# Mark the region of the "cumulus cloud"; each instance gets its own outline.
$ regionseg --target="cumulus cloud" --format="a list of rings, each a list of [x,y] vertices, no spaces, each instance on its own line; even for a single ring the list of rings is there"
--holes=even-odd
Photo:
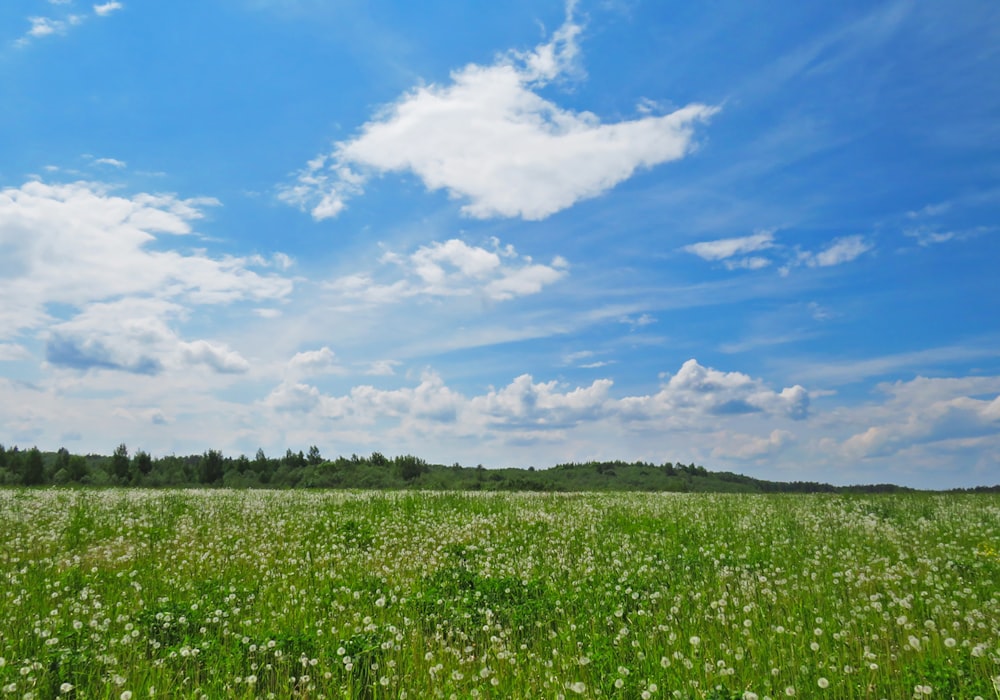
[[[248,261],[240,258],[212,258],[202,253],[185,255],[172,250],[153,250],[151,244],[163,235],[190,235],[193,222],[202,217],[202,208],[216,202],[204,199],[180,199],[171,195],[138,194],[131,197],[115,195],[104,185],[93,183],[50,184],[32,181],[20,187],[0,190],[0,297],[18,300],[18,304],[0,305],[0,336],[43,326],[52,321],[46,309],[54,303],[81,309],[92,303],[122,297],[150,297],[192,304],[226,303],[242,299],[267,300],[285,298],[292,290],[292,282],[276,275],[261,275],[248,269]]]
[[[417,296],[437,297],[480,295],[492,301],[503,301],[536,293],[565,276],[569,266],[566,260],[557,255],[548,265],[534,262],[530,256],[522,256],[511,246],[502,247],[497,239],[493,239],[491,248],[472,246],[456,238],[443,242],[434,242],[406,255],[388,251],[382,257],[382,262],[403,275],[401,279],[391,272],[381,274],[377,280],[372,274],[358,273],[329,282],[330,288],[347,298],[358,299],[371,304],[393,303]]]
[[[692,149],[695,126],[719,111],[714,107],[695,103],[664,115],[645,114],[639,119],[604,124],[594,113],[569,111],[537,94],[540,87],[573,73],[579,57],[578,37],[583,28],[573,17],[570,5],[566,22],[549,41],[528,52],[507,52],[489,66],[471,64],[453,72],[449,84],[420,86],[386,107],[353,138],[336,144],[332,152],[311,160],[292,183],[282,189],[280,197],[288,203],[309,209],[316,220],[337,216],[350,198],[361,195],[370,176],[390,172],[415,174],[429,190],[445,190],[452,197],[464,201],[462,212],[475,218],[518,217],[529,220],[541,220],[584,199],[595,197],[630,177],[638,168],[647,168],[685,157]]]
[[[878,391],[888,399],[868,414],[868,427],[847,438],[841,445],[843,453],[852,458],[867,458],[890,456],[915,444],[939,443],[963,439],[989,437],[1000,438],[1000,377],[973,377],[958,379],[916,377],[913,381],[879,384]]]
[[[305,376],[343,371],[336,359],[335,353],[328,346],[324,346],[318,350],[307,351],[296,353],[288,363],[288,371],[296,376]]]
[[[264,400],[264,404],[280,412],[308,412],[318,419],[335,419],[339,427],[375,425],[387,420],[414,430],[484,438],[500,434],[525,439],[553,439],[577,428],[615,425],[617,430],[646,430],[652,424],[657,430],[689,430],[692,426],[721,425],[750,413],[773,420],[791,420],[805,418],[808,407],[808,392],[799,386],[773,392],[760,380],[735,372],[724,372],[704,367],[691,359],[653,395],[613,397],[613,381],[601,378],[583,386],[572,386],[556,381],[536,381],[529,373],[518,376],[507,385],[470,397],[450,389],[436,372],[424,372],[417,387],[386,389],[359,385],[343,396],[327,396],[310,384],[286,379]],[[773,450],[791,441],[791,435],[774,427],[766,439]],[[748,457],[762,446],[747,439],[737,452]]]
[[[247,268],[252,261],[233,257],[213,258],[201,252],[183,254],[153,242],[169,243],[170,237],[189,236],[204,207],[218,204],[212,199],[183,199],[163,194],[114,195],[109,187],[95,183],[47,184],[39,181],[0,191],[0,298],[19,300],[17,304],[0,304],[0,337],[31,333],[45,342],[45,360],[53,367],[83,371],[106,370],[152,375],[171,369],[200,366],[221,374],[239,374],[249,370],[249,361],[223,343],[208,339],[183,339],[176,329],[197,306],[223,304],[243,300],[282,300],[292,291],[292,282],[277,275],[261,275]]]
[[[218,372],[226,374],[241,374],[247,372],[250,368],[249,362],[241,355],[224,344],[202,340],[190,342],[181,342],[179,346],[180,352],[185,362],[192,365],[203,364]]]
[[[739,372],[725,372],[702,366],[692,358],[683,364],[679,371],[668,379],[656,395],[625,398],[622,402],[628,413],[638,418],[649,418],[664,414],[687,413],[722,416],[760,413],[800,420],[808,416],[809,394],[803,387],[797,385],[774,392],[761,381]]]

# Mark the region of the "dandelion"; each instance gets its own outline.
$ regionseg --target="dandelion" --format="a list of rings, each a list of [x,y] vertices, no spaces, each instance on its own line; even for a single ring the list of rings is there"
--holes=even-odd
[[[820,677],[817,681],[817,685],[822,689],[827,689],[829,686],[829,680],[824,677]]]
[[[566,688],[571,691],[578,694],[583,694],[586,690],[586,684],[581,681],[566,684]]]
[[[60,693],[64,694],[68,693],[73,690],[74,686],[67,682],[65,682],[60,685]]]
[[[125,690],[119,695],[119,700],[132,700],[134,694],[129,690]]]

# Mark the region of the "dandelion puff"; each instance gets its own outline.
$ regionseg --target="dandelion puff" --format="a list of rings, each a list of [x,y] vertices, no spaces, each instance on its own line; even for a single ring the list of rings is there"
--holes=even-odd
[[[129,690],[125,690],[119,695],[119,700],[132,700],[134,694]]]
[[[578,694],[583,694],[586,690],[586,685],[583,681],[578,681],[573,683],[567,683],[566,688],[571,691]]]
[[[60,685],[60,693],[64,694],[69,692],[73,690],[74,686],[67,682],[65,682]]]
[[[817,682],[817,684],[821,689],[825,689],[829,687],[829,683],[828,679],[824,677],[820,677]]]

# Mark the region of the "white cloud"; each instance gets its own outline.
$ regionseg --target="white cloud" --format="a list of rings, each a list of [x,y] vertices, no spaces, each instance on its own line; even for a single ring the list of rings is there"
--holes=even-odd
[[[701,242],[684,246],[683,250],[710,261],[724,260],[734,256],[771,248],[775,245],[773,231],[762,231],[749,236],[721,239]]]
[[[36,16],[28,17],[30,27],[26,33],[13,44],[18,47],[26,47],[32,40],[50,36],[66,35],[70,28],[81,24],[87,19],[87,15],[75,14],[65,14],[60,17],[50,17]],[[92,5],[95,16],[104,17],[124,7],[122,3],[113,0],[104,3]],[[71,0],[49,0],[49,4],[56,6],[67,6],[72,4]],[[109,161],[108,165],[116,165]]]
[[[787,275],[792,268],[804,265],[811,267],[829,267],[852,261],[874,248],[872,243],[859,235],[837,238],[818,252],[805,251],[796,247],[792,250],[775,242],[773,230],[758,232],[749,236],[720,239],[700,242],[685,246],[681,249],[708,261],[720,261],[727,270],[745,269],[757,270],[771,265],[775,256],[786,261],[780,269],[781,275]],[[760,255],[746,255],[761,251],[771,251],[771,258]]]
[[[766,436],[758,436],[736,433],[720,432],[714,437],[721,443],[712,449],[712,456],[719,459],[733,458],[739,460],[755,460],[767,457],[772,457],[796,440],[791,432],[779,429],[774,429]]]
[[[727,260],[723,262],[724,266],[730,270],[740,269],[757,270],[769,266],[772,260],[758,256],[751,256],[735,260]]]
[[[339,215],[349,198],[360,195],[370,175],[391,172],[414,172],[429,190],[445,190],[453,197],[465,201],[462,212],[476,218],[507,217],[541,220],[584,199],[595,197],[632,176],[635,171],[682,158],[692,150],[695,125],[710,118],[719,109],[695,103],[668,114],[605,124],[595,114],[566,110],[536,93],[546,83],[573,73],[579,53],[577,39],[582,27],[573,19],[570,5],[566,22],[549,41],[528,52],[509,52],[488,66],[471,64],[453,72],[449,84],[420,86],[382,110],[355,138],[337,143],[331,153],[314,159],[279,196],[289,203],[309,209],[317,220]]]
[[[201,252],[185,255],[161,245],[154,251],[151,245],[157,238],[189,235],[204,206],[216,204],[212,199],[180,199],[171,195],[140,194],[129,197],[112,195],[108,187],[94,183],[51,184],[34,182],[0,191],[0,298],[17,299],[19,304],[0,305],[0,336],[34,335],[45,342],[45,356],[49,367],[87,372],[106,370],[149,376],[201,366],[216,373],[237,374],[249,371],[249,361],[220,341],[182,338],[177,329],[198,306],[229,303],[242,300],[282,300],[293,290],[291,281],[274,275],[262,276],[248,269],[249,260],[228,257],[212,258]]]
[[[69,15],[62,19],[38,16],[30,17],[28,19],[31,26],[25,34],[15,42],[16,46],[23,47],[29,44],[31,40],[51,36],[66,34],[70,27],[80,24],[84,18],[79,15]]]
[[[19,344],[9,343],[0,343],[0,361],[13,361],[31,358],[31,356],[25,347]]]
[[[871,250],[874,246],[858,234],[837,239],[829,246],[823,250],[808,257],[805,263],[811,267],[826,267],[838,265],[852,261]]]
[[[772,421],[804,418],[808,408],[808,392],[798,385],[775,393],[760,381],[736,372],[727,373],[703,367],[691,359],[655,395],[612,397],[613,381],[601,378],[585,386],[572,387],[554,380],[538,382],[528,373],[517,377],[507,385],[469,398],[448,387],[437,373],[426,371],[415,388],[381,389],[371,386],[355,386],[347,395],[326,396],[314,386],[285,379],[263,403],[279,411],[308,411],[318,420],[335,419],[340,430],[378,425],[390,431],[404,427],[421,433],[497,439],[498,434],[508,435],[510,439],[555,439],[566,431],[589,426],[628,432],[652,429],[681,431],[759,416]],[[790,436],[772,427],[773,449],[788,443]]]
[[[793,419],[802,419],[807,416],[810,402],[808,392],[800,385],[784,388],[780,393],[769,389],[762,381],[738,372],[724,372],[703,366],[692,359],[685,362],[677,373],[670,378],[655,395],[623,399],[623,404],[636,418],[650,418],[670,414],[730,415],[753,414],[782,416]]]
[[[213,259],[203,254],[184,255],[171,250],[152,250],[150,245],[162,234],[183,235],[190,233],[192,222],[202,217],[201,208],[213,200],[197,199],[182,200],[170,195],[140,194],[130,197],[112,195],[107,187],[96,183],[49,184],[31,181],[21,187],[0,190],[0,297],[19,300],[17,305],[0,305],[0,336],[48,324],[48,304],[63,304],[82,309],[88,304],[124,296],[149,296],[191,304],[224,303],[242,299],[270,300],[283,298],[293,289],[291,281],[274,275],[264,276],[248,270],[244,258]]]
[[[288,363],[288,369],[294,376],[303,376],[343,371],[336,359],[335,353],[328,346],[324,346],[318,350],[307,351],[296,353]]]
[[[330,288],[346,298],[358,299],[370,304],[388,304],[419,296],[438,297],[480,295],[495,302],[538,293],[544,287],[557,281],[567,274],[568,263],[557,255],[549,265],[534,263],[530,257],[519,255],[512,246],[501,247],[499,241],[493,238],[492,249],[469,245],[458,238],[419,247],[415,252],[405,255],[389,251],[383,255],[381,261],[402,272],[403,279],[385,279],[388,275],[380,275],[386,281],[376,281],[371,274],[357,273],[329,282]]]
[[[918,377],[912,381],[879,384],[878,391],[888,397],[887,401],[869,409],[867,417],[868,426],[844,440],[840,447],[843,453],[850,458],[869,458],[890,456],[919,444],[944,443],[960,440],[989,437],[995,440],[1000,436],[1000,377],[971,377],[952,379]]]
[[[114,158],[98,158],[94,160],[94,164],[101,165],[107,165],[116,168],[121,169],[126,167],[127,165],[125,162]]]
[[[123,3],[112,0],[108,2],[93,5],[93,9],[96,15],[103,17],[123,8]]]
[[[627,316],[620,318],[618,322],[628,325],[632,331],[655,323],[657,322],[656,318],[647,313],[643,313],[636,317]]]
[[[250,364],[244,357],[221,342],[205,340],[183,341],[171,327],[172,323],[185,317],[188,313],[185,308],[171,301],[146,297],[127,297],[107,302],[97,302],[86,305],[69,320],[51,325],[45,333],[47,362],[53,367],[80,371],[103,370],[121,371],[144,375],[157,375],[167,371],[185,371],[200,365],[222,374],[244,374],[250,369]]]
[[[249,362],[241,355],[224,344],[201,340],[191,342],[183,342],[179,344],[182,356],[188,364],[203,364],[221,373],[228,374],[239,374],[246,373],[250,368]]]

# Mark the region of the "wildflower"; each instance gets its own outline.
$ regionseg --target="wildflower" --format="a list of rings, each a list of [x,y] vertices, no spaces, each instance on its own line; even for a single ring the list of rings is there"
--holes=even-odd
[[[586,690],[586,685],[583,681],[579,681],[572,683],[567,683],[566,685],[567,689],[575,693],[579,694],[583,694]]]
[[[60,685],[60,693],[64,694],[72,691],[74,686],[67,682],[65,682]]]
[[[129,690],[125,690],[119,695],[119,700],[132,700],[134,694]]]
[[[821,689],[825,689],[829,687],[829,683],[828,679],[824,677],[820,677],[817,682],[817,684]]]

